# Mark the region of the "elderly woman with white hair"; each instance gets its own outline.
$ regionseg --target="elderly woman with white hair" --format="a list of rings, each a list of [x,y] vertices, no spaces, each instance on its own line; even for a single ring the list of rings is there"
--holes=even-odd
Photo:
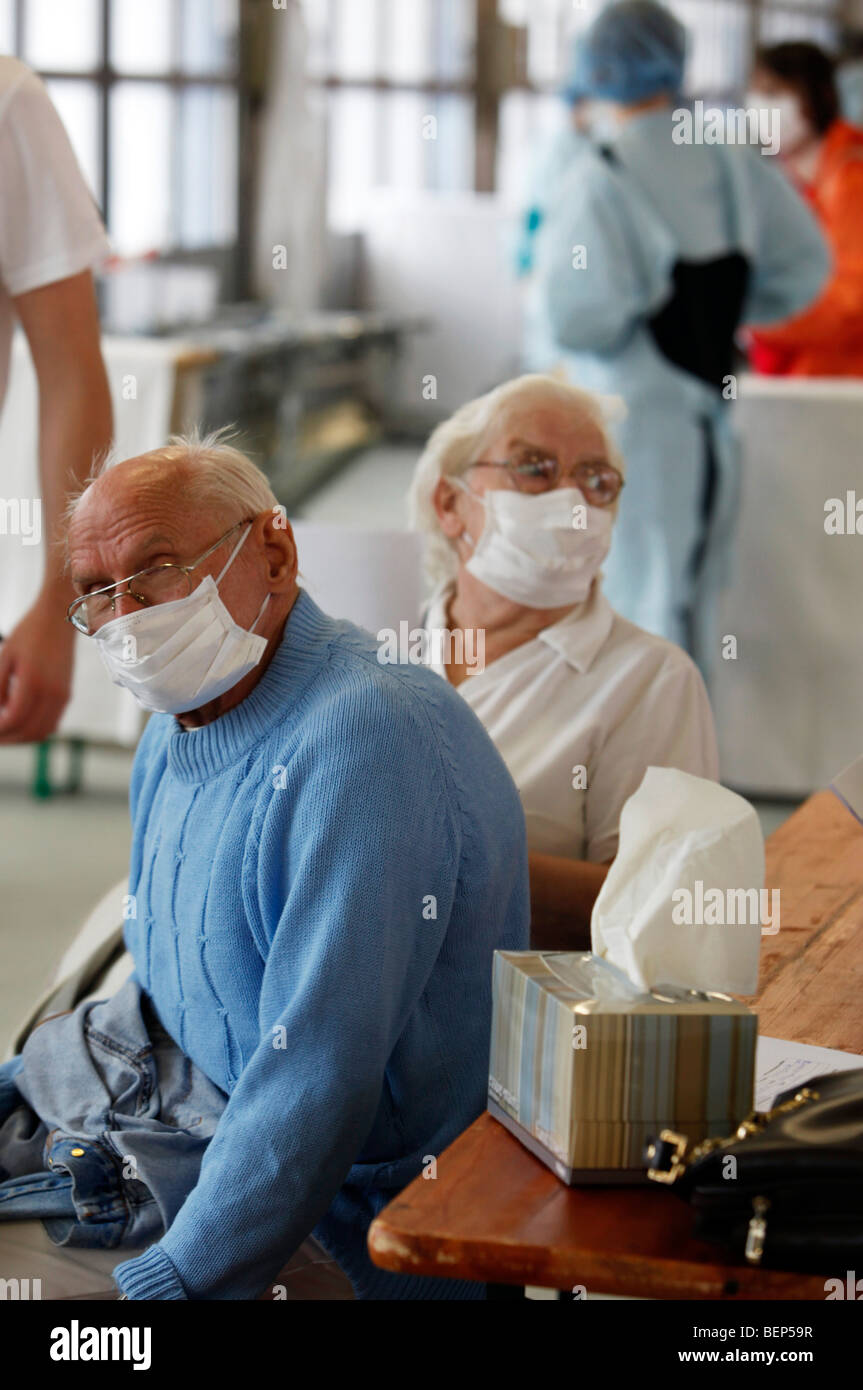
[[[718,774],[714,721],[702,679],[691,659],[673,643],[645,632],[615,613],[602,593],[600,567],[608,551],[624,475],[624,464],[605,428],[615,403],[548,376],[530,375],[513,380],[466,404],[434,431],[418,463],[411,490],[412,524],[428,534],[427,566],[435,588],[425,619],[433,665],[463,695],[490,733],[519,788],[526,819],[530,860],[533,943],[539,946],[586,946],[591,908],[617,850],[620,811],[650,765],[669,766],[712,779]],[[484,663],[467,663],[463,654],[484,648]],[[449,638],[448,660],[440,634]]]

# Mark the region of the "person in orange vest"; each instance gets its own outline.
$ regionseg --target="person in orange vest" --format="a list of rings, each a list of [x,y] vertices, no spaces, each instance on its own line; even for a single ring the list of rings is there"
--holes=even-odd
[[[750,358],[754,369],[767,374],[813,376],[863,376],[863,130],[842,119],[833,60],[816,45],[806,42],[788,42],[760,49],[756,56],[750,102],[779,110],[779,157],[790,178],[813,206],[833,256],[833,273],[821,295],[807,309],[775,327],[750,330]]]

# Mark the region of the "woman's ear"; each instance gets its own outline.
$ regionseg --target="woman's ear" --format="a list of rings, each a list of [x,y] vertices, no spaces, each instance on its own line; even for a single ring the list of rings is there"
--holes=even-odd
[[[462,518],[457,514],[456,505],[460,492],[447,477],[441,477],[438,482],[432,495],[432,500],[443,534],[452,539],[458,538],[464,530],[465,524]]]

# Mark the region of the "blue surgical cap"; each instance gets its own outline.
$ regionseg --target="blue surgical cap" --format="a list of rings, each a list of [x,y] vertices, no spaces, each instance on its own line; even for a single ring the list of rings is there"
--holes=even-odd
[[[667,89],[674,96],[681,89],[685,60],[686,30],[671,13],[653,0],[623,0],[608,6],[574,42],[566,92],[571,101],[586,97],[629,103],[640,101]]]

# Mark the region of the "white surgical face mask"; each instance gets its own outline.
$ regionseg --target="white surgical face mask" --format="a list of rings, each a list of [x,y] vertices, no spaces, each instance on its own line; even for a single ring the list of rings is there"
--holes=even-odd
[[[466,566],[468,572],[511,601],[535,608],[555,608],[581,602],[588,596],[593,581],[610,547],[613,519],[610,509],[590,507],[579,488],[559,488],[535,496],[500,488],[479,496],[460,479],[453,480],[486,508],[484,529],[477,543],[464,532],[474,551]]]
[[[614,142],[620,133],[622,126],[619,108],[613,103],[601,100],[591,101],[585,120],[591,138],[598,144],[602,145]]]
[[[233,687],[261,661],[268,639],[253,633],[271,595],[267,594],[250,631],[236,623],[218,594],[218,586],[251,530],[248,525],[216,580],[209,574],[190,595],[111,620],[94,634],[102,660],[115,684],[126,687],[145,708],[152,711],[175,714],[199,708]]]
[[[774,99],[772,103],[778,114],[778,136],[780,157],[791,155],[812,139],[814,133],[804,114],[800,99],[794,94],[788,93]]]
[[[760,91],[749,90],[745,98],[746,106],[768,114],[770,143],[777,148],[781,157],[790,155],[813,138],[814,133],[805,115],[799,98],[793,93],[788,91],[780,95],[769,96]]]

